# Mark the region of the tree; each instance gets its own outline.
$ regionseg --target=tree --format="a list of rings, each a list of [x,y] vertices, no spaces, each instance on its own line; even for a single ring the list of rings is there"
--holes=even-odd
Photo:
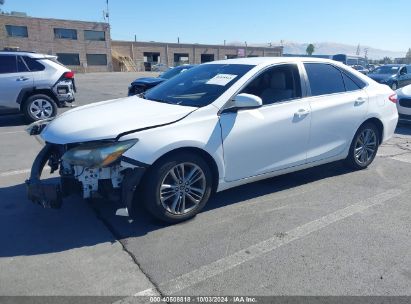
[[[411,48],[409,48],[407,53],[406,54],[405,59],[407,64],[410,64],[411,62]]]
[[[392,59],[389,57],[384,57],[383,59],[383,63],[386,64],[391,64],[392,63]]]
[[[307,46],[306,53],[310,56],[314,53],[315,49],[315,46],[312,44],[310,44]]]

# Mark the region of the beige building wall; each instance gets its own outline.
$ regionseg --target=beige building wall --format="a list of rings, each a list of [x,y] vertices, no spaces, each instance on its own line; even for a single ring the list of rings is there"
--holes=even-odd
[[[80,62],[80,66],[69,66],[72,70],[80,72],[106,72],[112,70],[111,41],[109,25],[105,23],[100,23],[51,19],[12,16],[8,15],[0,15],[0,50],[8,47],[17,48],[23,51],[31,51],[53,55],[60,53],[74,53],[79,54]],[[54,28],[58,28],[73,29],[77,30],[77,40],[72,40],[55,38],[54,32]],[[6,30],[6,25],[26,26],[28,31],[28,37],[9,37]],[[105,54],[107,57],[107,65],[91,65],[87,64],[87,54]],[[85,40],[84,35],[84,30],[105,31],[105,41],[95,41]]]
[[[112,41],[112,47],[113,53],[130,58],[134,61],[138,71],[144,71],[145,67],[144,62],[148,59],[144,57],[144,53],[155,53],[159,54],[158,63],[162,63],[168,66],[174,66],[182,63],[180,62],[175,62],[175,54],[188,54],[188,64],[198,64],[202,63],[202,55],[212,55],[214,60],[222,60],[227,59],[227,56],[256,56],[260,57],[275,56],[282,56],[283,52],[283,48],[278,46],[274,47],[256,47],[234,46],[213,45],[191,44],[164,43],[158,42],[143,42],[121,41]],[[119,71],[119,66],[114,63],[114,71]],[[153,62],[154,64],[158,62]]]

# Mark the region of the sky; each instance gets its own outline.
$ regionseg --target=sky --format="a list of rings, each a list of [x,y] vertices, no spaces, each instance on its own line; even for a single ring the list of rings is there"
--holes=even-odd
[[[250,44],[277,42],[281,40],[303,43],[320,42],[331,42],[374,47],[379,49],[405,52],[411,45],[410,17],[411,7],[411,0],[281,0],[144,0],[109,0],[111,32],[113,40],[134,40],[135,35],[139,41],[177,42],[178,36],[182,43],[222,44],[224,40],[228,42],[246,42]],[[5,0],[4,11],[22,11],[33,17],[38,17],[92,21],[103,21],[103,11],[106,5],[106,0],[71,0],[67,1],[45,0]]]

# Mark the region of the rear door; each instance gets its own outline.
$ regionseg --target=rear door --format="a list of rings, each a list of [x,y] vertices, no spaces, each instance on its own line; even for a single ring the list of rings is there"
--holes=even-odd
[[[363,120],[367,112],[368,104],[368,96],[361,87],[360,80],[347,72],[347,74],[331,64],[323,63],[305,63],[304,66],[306,71],[311,93],[309,100],[312,114],[311,121],[311,128],[307,154],[307,162],[313,162],[331,158],[339,155],[349,146],[357,128]]]
[[[33,87],[33,78],[32,74],[28,69],[26,65],[20,56],[12,55],[1,54],[0,57],[0,109],[5,110],[18,109],[19,105],[17,101],[19,95],[22,90],[27,89]]]

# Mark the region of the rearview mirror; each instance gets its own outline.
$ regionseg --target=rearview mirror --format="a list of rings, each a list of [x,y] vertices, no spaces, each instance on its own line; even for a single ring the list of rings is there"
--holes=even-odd
[[[255,95],[243,93],[242,93],[234,97],[232,106],[239,109],[242,108],[249,108],[249,109],[261,107],[263,103],[261,98]]]

